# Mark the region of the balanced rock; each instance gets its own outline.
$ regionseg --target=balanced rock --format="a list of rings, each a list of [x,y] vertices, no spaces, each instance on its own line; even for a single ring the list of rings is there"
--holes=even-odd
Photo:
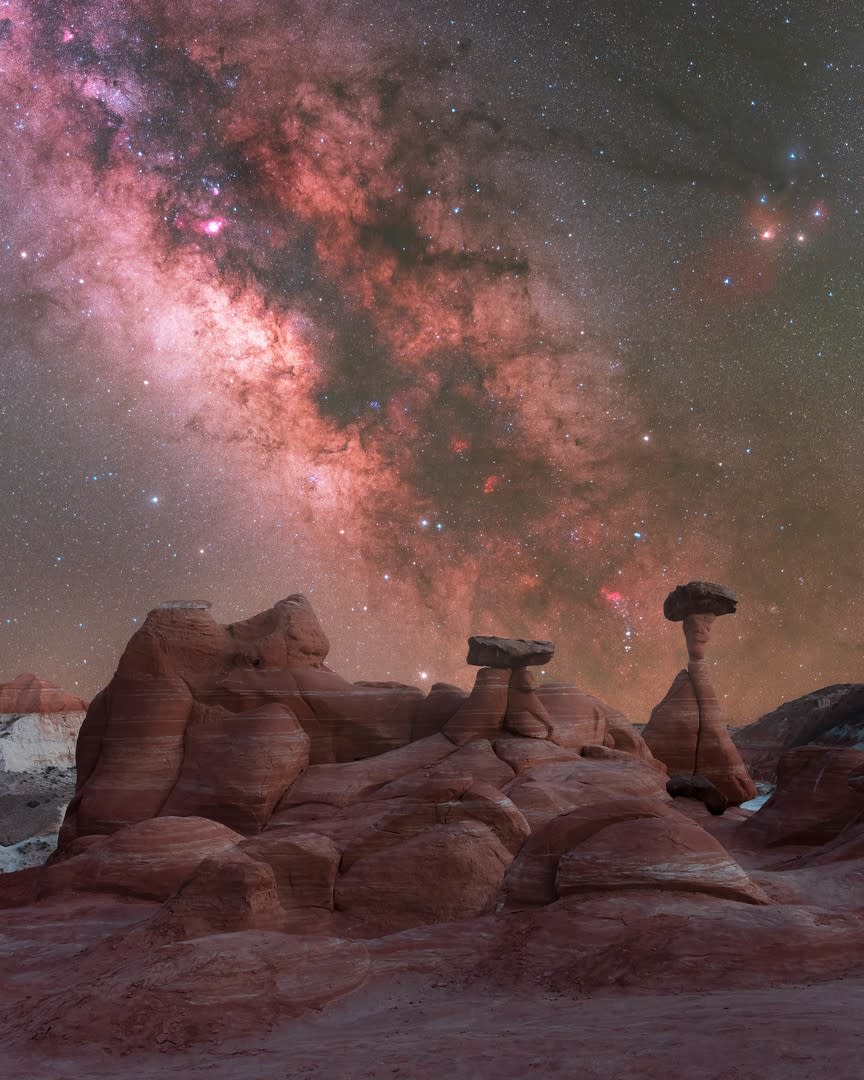
[[[545,664],[553,659],[555,648],[554,643],[549,641],[507,638],[490,636],[471,636],[468,641],[469,647],[466,663],[473,666],[514,669]]]
[[[683,621],[688,615],[699,614],[711,614],[717,616],[735,612],[738,600],[734,593],[724,586],[714,583],[702,581],[692,581],[684,585],[679,585],[667,596],[663,606],[664,616],[671,621]]]
[[[713,623],[717,616],[735,612],[737,600],[729,590],[713,583],[696,581],[678,587],[666,597],[663,610],[667,619],[682,622],[688,657],[688,667],[677,675],[665,697],[653,710],[642,735],[653,755],[675,775],[703,776],[719,789],[730,805],[737,806],[755,796],[755,785],[728,732],[718,695],[712,681],[706,655]]]

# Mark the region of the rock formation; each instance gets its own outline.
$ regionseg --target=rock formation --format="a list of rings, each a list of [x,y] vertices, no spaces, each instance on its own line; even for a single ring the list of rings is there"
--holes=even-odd
[[[664,614],[668,620],[682,622],[689,660],[687,669],[679,672],[663,700],[654,709],[643,733],[643,738],[655,757],[664,763],[672,774],[704,777],[712,783],[734,807],[756,795],[755,786],[727,731],[718,696],[710,677],[706,653],[713,623],[718,615],[734,613],[737,601],[732,593],[722,586],[706,582],[691,582],[677,587],[664,601]]]
[[[76,739],[84,718],[86,705],[80,698],[32,674],[21,674],[9,683],[0,684],[0,871],[10,871],[41,863],[55,846],[57,832],[66,806],[75,791],[74,767]]]
[[[864,684],[834,684],[785,703],[733,734],[733,740],[755,779],[774,783],[779,760],[788,749],[807,744],[864,748]]]
[[[67,1075],[93,1075],[94,1047],[136,1063],[135,1075],[158,1075],[157,1054],[192,1052],[201,1069],[236,1055],[278,1053],[283,1072],[317,1071],[328,1023],[345,1032],[352,1076],[367,1042],[388,1072],[440,1076],[441,1060],[419,1067],[415,1043],[433,1028],[462,1032],[484,1015],[520,1016],[520,1037],[532,1042],[524,1013],[543,999],[533,1027],[549,1039],[549,1011],[560,997],[568,1007],[562,1030],[573,1031],[572,1010],[601,994],[611,1046],[630,1026],[634,1008],[616,1000],[625,994],[674,994],[677,1011],[689,993],[705,1003],[768,981],[773,999],[789,984],[864,976],[864,754],[850,749],[800,748],[783,760],[776,796],[756,815],[734,807],[719,816],[728,796],[695,763],[718,761],[719,740],[694,744],[705,687],[690,674],[695,723],[681,730],[689,769],[671,778],[621,712],[570,685],[534,681],[525,658],[544,656],[545,642],[518,649],[487,638],[472,691],[436,683],[428,694],[395,683],[346,682],[326,666],[327,642],[308,603],[296,596],[245,622],[220,627],[202,604],[156,608],[130,642],[111,682],[93,702],[78,741],[79,782],[58,851],[47,865],[0,875],[7,964],[0,966],[0,1028],[6,1056],[27,1076],[54,1059]],[[484,1051],[475,1074],[523,1075],[548,1057],[545,1045],[508,1074],[495,1047]],[[685,613],[692,664],[703,661],[707,610]],[[415,1038],[414,1051],[399,1059],[389,1033],[398,1013]],[[728,595],[702,592],[700,602],[729,606]],[[674,761],[673,726],[659,743]],[[315,1039],[298,1054],[310,1016]],[[727,1005],[718,1005],[718,1023],[728,1025]],[[666,1054],[653,1074],[668,1076]],[[362,1072],[378,1075],[368,1054]],[[450,1013],[429,1013],[438,1000]]]
[[[65,691],[55,684],[29,673],[19,675],[9,683],[0,683],[0,715],[19,714],[50,714],[83,712],[86,708],[86,704],[81,698]]]
[[[805,845],[823,844],[834,839],[846,827],[864,818],[864,795],[856,778],[864,769],[864,751],[847,748],[835,748],[806,745],[787,751],[781,759],[778,769],[776,789],[758,813],[742,828],[743,837],[762,846]]]
[[[81,699],[64,691],[53,683],[38,678],[31,674],[21,674],[11,681],[0,685],[0,772],[29,772],[49,766],[64,768],[74,764],[75,742],[87,707]]]

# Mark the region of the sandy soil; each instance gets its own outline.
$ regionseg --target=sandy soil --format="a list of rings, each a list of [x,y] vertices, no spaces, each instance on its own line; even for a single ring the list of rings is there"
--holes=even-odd
[[[16,1005],[44,992],[46,976],[57,986],[69,985],[73,997],[76,962],[106,938],[130,928],[157,910],[157,904],[81,897],[73,920],[64,917],[64,903],[58,900],[5,912],[0,937],[0,995],[9,1009],[0,1078],[31,1076],[44,1080],[150,1080],[197,1076],[218,1080],[523,1080],[527,1076],[590,1080],[697,1080],[859,1080],[864,1073],[864,976],[800,985],[761,985],[757,972],[743,989],[695,993],[636,993],[582,997],[550,993],[522,984],[516,993],[465,985],[448,964],[460,967],[458,949],[429,960],[418,946],[416,966],[405,968],[406,953],[382,942],[377,971],[362,987],[301,1018],[277,1023],[274,1029],[220,1042],[207,1042],[179,1050],[167,1039],[149,1051],[122,1052],[119,1047],[74,1046],[35,1041],[15,1025]]]
[[[214,1080],[521,1080],[529,1075],[584,1080],[649,1080],[673,1077],[706,1080],[856,1080],[862,1076],[864,978],[809,986],[792,986],[736,992],[605,998],[578,1001],[544,994],[526,998],[414,988],[377,997],[371,987],[329,1007],[317,1017],[287,1024],[266,1036],[174,1054],[169,1046],[152,1055],[118,1056],[105,1052],[52,1059],[26,1054],[3,1077],[29,1074],[45,1080],[122,1077],[126,1080],[154,1080],[158,1077],[207,1076]]]

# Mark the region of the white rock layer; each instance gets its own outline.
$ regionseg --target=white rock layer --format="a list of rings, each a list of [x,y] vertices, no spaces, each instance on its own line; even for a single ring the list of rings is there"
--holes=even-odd
[[[75,766],[75,741],[86,713],[80,712],[0,714],[0,772],[26,773],[52,765],[62,769]]]

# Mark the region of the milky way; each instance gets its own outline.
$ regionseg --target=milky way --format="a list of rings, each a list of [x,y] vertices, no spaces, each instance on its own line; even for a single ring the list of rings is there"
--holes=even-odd
[[[91,694],[107,678],[134,623],[162,598],[207,597],[225,622],[300,590],[309,594],[333,640],[332,665],[349,677],[467,681],[463,643],[468,632],[553,637],[559,650],[548,674],[574,680],[642,719],[680,663],[679,634],[660,615],[666,591],[693,576],[719,580],[740,592],[740,614],[717,630],[718,675],[737,720],[822,683],[860,678],[860,216],[860,28],[802,6],[662,4],[641,17],[629,5],[532,6],[250,3],[87,3],[3,3],[0,24],[3,309],[2,396],[5,484],[0,679],[30,669]]]

